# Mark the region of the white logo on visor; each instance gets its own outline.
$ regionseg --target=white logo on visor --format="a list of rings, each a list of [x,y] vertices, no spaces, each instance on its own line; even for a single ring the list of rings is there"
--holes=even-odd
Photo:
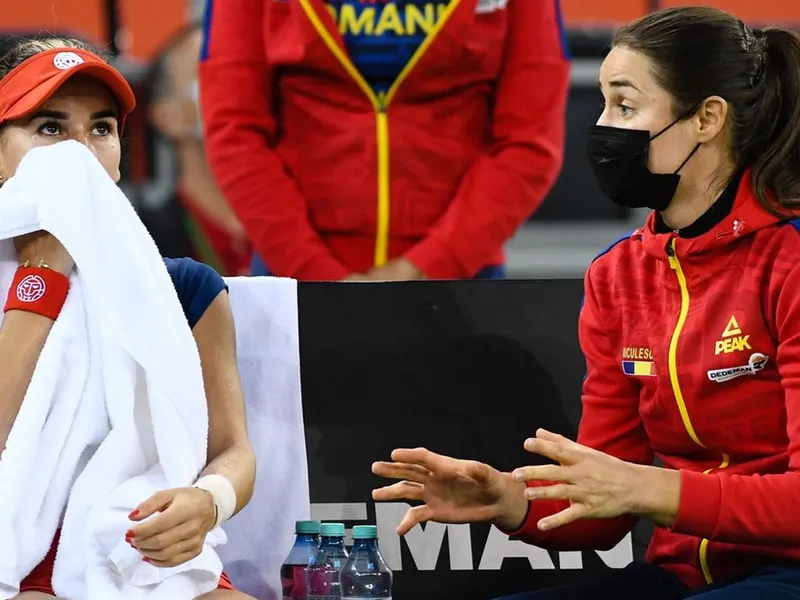
[[[64,51],[66,52],[61,52],[55,55],[53,62],[55,67],[61,70],[67,70],[85,62],[84,59],[74,52]]]

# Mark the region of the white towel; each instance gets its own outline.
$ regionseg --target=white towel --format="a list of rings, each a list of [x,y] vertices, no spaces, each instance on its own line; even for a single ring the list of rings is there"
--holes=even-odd
[[[131,524],[126,515],[157,490],[191,485],[206,462],[207,410],[197,349],[168,274],[157,249],[125,197],[87,148],[74,141],[31,150],[0,192],[0,298],[7,291],[17,263],[11,238],[34,230],[50,231],[64,244],[77,265],[67,303],[48,338],[0,464],[0,600],[15,596],[20,580],[44,557],[63,514],[62,535],[56,558],[53,582],[56,593],[71,600],[188,600],[215,588],[222,566],[212,546],[225,540],[220,529],[210,535],[204,552],[194,560],[174,569],[158,569],[146,563],[123,539]]]
[[[309,519],[309,489],[301,397],[298,331],[297,285],[294,280],[261,277],[227,279],[237,331],[238,358],[247,406],[249,434],[256,454],[257,474],[254,496],[249,505],[224,526],[230,543],[219,551],[227,573],[238,588],[260,600],[277,600],[282,598],[279,570],[293,543],[295,521]]]

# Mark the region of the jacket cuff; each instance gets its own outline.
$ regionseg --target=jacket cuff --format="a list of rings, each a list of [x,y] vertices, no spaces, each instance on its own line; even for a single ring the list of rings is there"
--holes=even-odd
[[[463,279],[472,277],[475,273],[469,273],[446,245],[431,236],[420,242],[408,251],[404,257],[418,267],[428,279],[436,280],[453,279]]]
[[[540,511],[535,510],[534,503],[529,501],[525,518],[518,529],[511,531],[498,527],[499,530],[513,539],[523,539],[526,543],[535,544],[541,541],[546,537],[547,533],[538,528],[538,523],[543,516]],[[542,482],[535,481],[526,482],[527,487],[539,487]]]
[[[712,538],[716,531],[721,508],[721,482],[719,477],[691,471],[681,470],[681,482],[680,501],[677,518],[671,530],[680,533],[705,538]]]

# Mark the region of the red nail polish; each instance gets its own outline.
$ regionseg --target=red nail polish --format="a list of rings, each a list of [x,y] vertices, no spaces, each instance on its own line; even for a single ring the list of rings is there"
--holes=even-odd
[[[145,556],[142,560],[143,562],[150,563],[150,559],[146,557]]]
[[[134,538],[135,536],[135,534],[133,530],[128,530],[125,534],[126,539],[129,538]]]
[[[136,517],[140,512],[139,510],[134,510],[129,514],[129,518],[131,519]]]

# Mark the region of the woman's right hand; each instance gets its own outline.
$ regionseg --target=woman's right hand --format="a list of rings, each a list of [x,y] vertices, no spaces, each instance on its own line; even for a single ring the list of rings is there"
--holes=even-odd
[[[20,265],[29,260],[33,265],[43,261],[55,270],[68,276],[74,265],[73,259],[61,243],[50,233],[43,231],[38,231],[16,237],[14,241]]]
[[[490,466],[476,461],[461,460],[439,455],[423,448],[413,449],[398,449],[392,452],[392,462],[375,462],[372,468],[373,473],[386,478],[400,480],[399,482],[373,491],[373,499],[377,501],[408,500],[420,501],[424,504],[410,508],[397,528],[398,535],[405,535],[417,524],[432,521],[443,523],[462,523],[491,521],[500,528],[508,531],[518,529],[526,517],[528,502],[524,496],[525,484],[513,482],[509,474],[502,473]]]

